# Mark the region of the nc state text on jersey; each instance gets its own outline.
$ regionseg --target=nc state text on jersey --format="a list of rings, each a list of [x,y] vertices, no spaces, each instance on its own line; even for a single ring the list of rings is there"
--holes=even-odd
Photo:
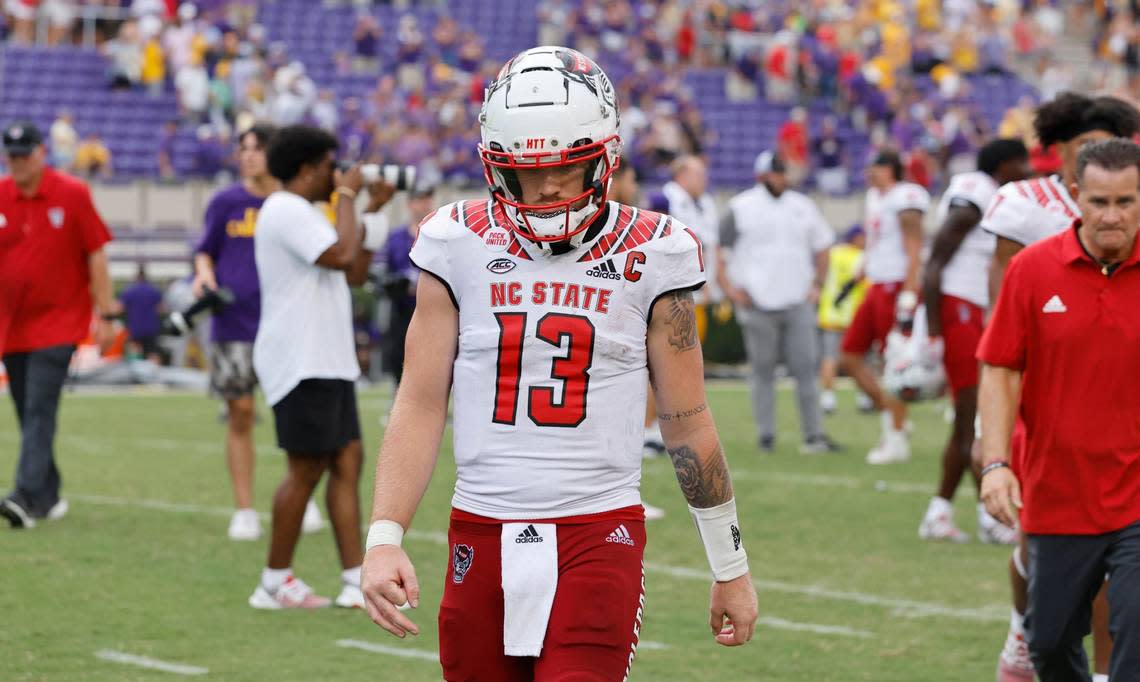
[[[608,313],[612,290],[573,283],[554,281],[535,281],[531,287],[530,296],[535,305],[548,305],[594,311],[604,314]],[[524,284],[516,281],[510,282],[490,282],[490,304],[491,308],[522,305]]]

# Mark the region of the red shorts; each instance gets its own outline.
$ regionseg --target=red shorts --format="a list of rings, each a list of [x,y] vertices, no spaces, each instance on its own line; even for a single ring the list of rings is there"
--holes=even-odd
[[[902,288],[900,283],[875,283],[868,290],[843,338],[841,349],[844,353],[863,355],[874,349],[880,353],[884,347],[886,339],[895,322],[896,300]]]
[[[448,536],[451,558],[439,614],[440,659],[445,680],[455,682],[556,682],[560,681],[597,682],[625,679],[632,662],[640,631],[644,598],[644,573],[642,563],[646,536],[643,509],[639,505],[592,515],[542,521],[557,524],[558,583],[540,657],[506,657],[503,642],[504,597],[501,582],[501,522],[453,509]],[[627,531],[613,536],[627,540],[606,541],[622,525]]]
[[[960,390],[979,386],[979,364],[976,358],[976,353],[984,328],[984,310],[975,304],[960,298],[943,294],[941,300],[941,313],[943,337],[945,347],[944,365],[950,387],[955,396]]]

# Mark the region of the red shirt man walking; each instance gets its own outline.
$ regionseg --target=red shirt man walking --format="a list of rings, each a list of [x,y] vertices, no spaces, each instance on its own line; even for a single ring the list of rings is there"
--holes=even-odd
[[[1013,258],[1004,278],[999,299],[977,355],[984,364],[980,391],[984,460],[981,494],[989,512],[1010,525],[1019,518],[1029,541],[1028,602],[1025,625],[1030,655],[1041,682],[1088,680],[1088,663],[1080,641],[1089,631],[1091,604],[1107,573],[1110,627],[1114,640],[1109,679],[1140,679],[1140,408],[1140,307],[1140,251],[1136,239],[1140,218],[1140,146],[1120,138],[1089,144],[1079,153],[1074,193],[1083,217],[1073,228],[1030,246]],[[1008,449],[1016,415],[1026,427],[1024,450],[1016,471],[1010,469]]]
[[[21,446],[14,490],[0,502],[0,514],[14,527],[33,528],[38,519],[60,517],[67,511],[66,501],[60,498],[61,479],[54,457],[53,445],[60,394],[72,353],[77,343],[89,334],[93,306],[100,315],[97,336],[101,343],[109,342],[112,332],[108,319],[120,308],[113,297],[104,246],[112,237],[95,210],[89,189],[81,181],[46,166],[42,134],[33,124],[17,123],[3,129],[3,148],[12,175],[0,178],[0,347],[21,429]]]

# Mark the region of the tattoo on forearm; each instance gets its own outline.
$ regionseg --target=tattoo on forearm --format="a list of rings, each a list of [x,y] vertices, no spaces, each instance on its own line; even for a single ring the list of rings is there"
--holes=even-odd
[[[682,292],[674,292],[669,295],[669,307],[667,323],[669,327],[669,342],[677,352],[682,352],[696,347],[699,342],[697,333],[694,300],[691,292],[686,291]]]
[[[707,410],[707,403],[703,403],[690,409],[667,414],[662,414],[660,413],[656,415],[658,419],[664,422],[668,422],[694,416]]]
[[[718,444],[715,453],[703,463],[699,457],[689,446],[685,445],[667,450],[674,465],[677,478],[685,498],[691,506],[698,508],[707,508],[726,503],[733,495],[731,481],[721,446]]]

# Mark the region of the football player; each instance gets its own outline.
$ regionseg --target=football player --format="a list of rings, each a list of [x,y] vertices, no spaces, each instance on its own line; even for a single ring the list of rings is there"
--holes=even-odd
[[[990,300],[996,300],[1005,270],[1011,258],[1024,247],[1069,228],[1081,214],[1068,189],[1075,184],[1076,158],[1085,143],[1116,137],[1130,138],[1140,132],[1140,114],[1133,105],[1119,99],[1105,96],[1093,98],[1067,91],[1039,107],[1035,115],[1034,127],[1042,147],[1057,146],[1062,162],[1061,174],[1010,183],[1000,188],[987,209],[980,226],[997,237],[990,269]],[[1031,682],[1034,672],[1024,641],[1023,619],[1026,605],[1027,578],[1026,574],[1027,550],[1023,539],[1014,552],[1009,565],[1013,602],[1010,626],[998,665],[998,682]],[[1107,604],[1103,590],[1094,603],[1093,622],[1095,657],[1096,682],[1106,682],[1111,645],[1108,629]],[[1019,471],[1023,428],[1015,424],[1012,442],[1008,444],[1013,470]],[[1010,470],[988,473],[981,487],[1006,485],[1015,476]]]
[[[374,506],[364,569],[364,590],[371,619],[397,637],[419,630],[399,605],[418,606],[420,593],[415,570],[400,544],[432,474],[445,424],[449,393],[454,395],[454,445],[457,473],[449,533],[450,563],[439,613],[440,658],[446,680],[614,680],[626,677],[636,650],[644,602],[644,515],[638,493],[646,392],[651,378],[665,442],[713,571],[709,625],[718,644],[743,645],[753,634],[758,612],[725,458],[706,398],[692,292],[706,281],[704,256],[693,232],[668,216],[606,201],[621,147],[615,91],[605,74],[586,55],[558,46],[526,50],[507,62],[485,92],[479,149],[492,198],[446,205],[425,220],[410,257],[423,270],[407,344],[406,366],[377,463]]]
[[[942,354],[942,361],[954,401],[954,423],[942,456],[938,493],[932,498],[919,528],[919,536],[924,539],[966,542],[970,538],[954,524],[952,499],[965,471],[969,467],[974,439],[979,369],[975,355],[984,325],[985,312],[989,305],[987,273],[996,238],[979,227],[983,212],[1000,186],[1027,177],[1029,155],[1024,143],[1017,139],[996,139],[983,146],[977,156],[977,170],[953,175],[938,207],[939,229],[925,267],[923,296],[929,335]],[[983,541],[1010,544],[1017,541],[1015,531],[992,518],[978,502],[978,535]]]

